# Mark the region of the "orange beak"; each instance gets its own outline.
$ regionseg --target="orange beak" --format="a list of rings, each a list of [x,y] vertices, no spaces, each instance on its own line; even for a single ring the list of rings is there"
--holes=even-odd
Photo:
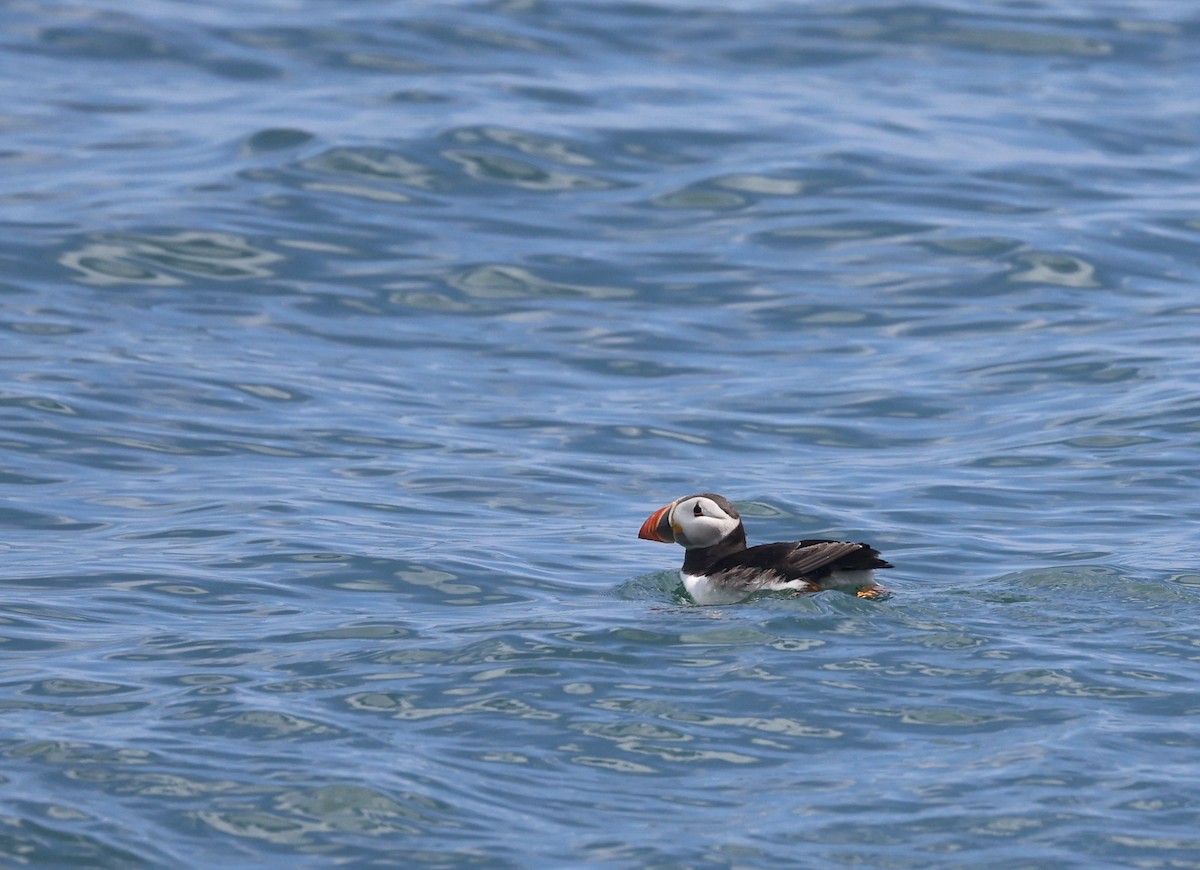
[[[638,536],[641,539],[651,540],[666,543],[675,543],[673,530],[669,520],[670,512],[674,502],[657,510],[646,519],[640,529]]]

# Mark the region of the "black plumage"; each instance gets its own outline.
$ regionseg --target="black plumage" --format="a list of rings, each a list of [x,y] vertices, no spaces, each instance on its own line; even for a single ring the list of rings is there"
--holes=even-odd
[[[891,563],[879,558],[880,553],[868,544],[814,539],[807,539],[795,542],[781,542],[746,547],[744,531],[739,524],[740,540],[727,538],[713,547],[687,549],[682,569],[685,574],[709,577],[717,585],[756,588],[767,588],[784,583],[805,582],[816,586],[835,571],[853,571],[892,567]]]

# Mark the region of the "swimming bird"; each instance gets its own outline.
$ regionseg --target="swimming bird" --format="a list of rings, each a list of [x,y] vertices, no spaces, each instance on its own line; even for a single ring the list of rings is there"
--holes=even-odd
[[[757,592],[787,590],[803,593],[838,588],[865,598],[875,598],[885,591],[874,585],[874,570],[894,567],[872,547],[864,543],[806,539],[747,547],[744,526],[737,509],[726,498],[709,492],[682,497],[653,512],[641,526],[638,538],[682,545],[686,552],[680,575],[689,596],[699,605],[731,604],[740,601]]]

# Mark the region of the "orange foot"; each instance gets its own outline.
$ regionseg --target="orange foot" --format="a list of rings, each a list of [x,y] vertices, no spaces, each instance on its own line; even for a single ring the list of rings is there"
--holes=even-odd
[[[858,598],[870,600],[886,599],[891,596],[890,590],[878,587],[869,587],[871,588],[860,589],[855,593]]]

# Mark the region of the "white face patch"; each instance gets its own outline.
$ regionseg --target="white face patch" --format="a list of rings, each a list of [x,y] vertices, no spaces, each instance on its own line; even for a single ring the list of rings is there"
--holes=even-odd
[[[670,519],[676,542],[687,548],[703,548],[713,546],[730,534],[738,527],[740,520],[729,515],[712,499],[702,496],[691,496],[682,500],[673,507]]]

